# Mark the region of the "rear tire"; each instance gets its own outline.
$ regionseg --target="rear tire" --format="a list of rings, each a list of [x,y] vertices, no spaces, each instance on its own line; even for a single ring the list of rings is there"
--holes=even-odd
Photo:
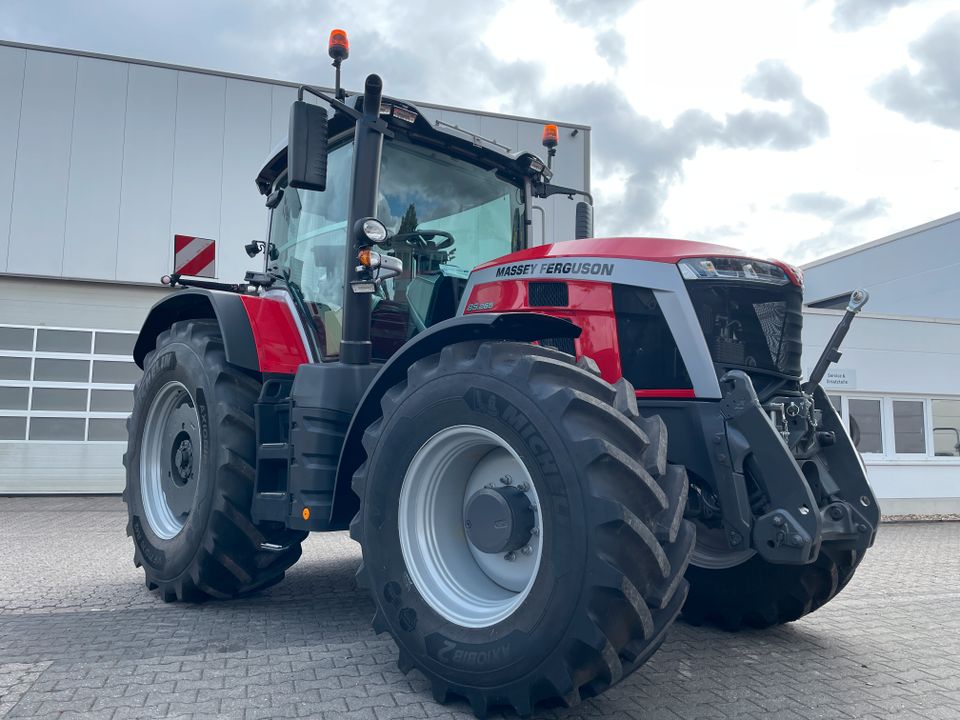
[[[610,687],[641,665],[660,645],[687,595],[683,573],[694,542],[694,526],[682,518],[687,490],[685,470],[672,466],[658,473],[659,445],[651,445],[641,427],[615,407],[617,389],[573,364],[572,357],[547,348],[512,342],[471,342],[452,345],[410,366],[406,380],[389,390],[381,400],[382,414],[364,433],[365,462],[355,474],[353,486],[362,503],[350,535],[362,545],[363,559],[357,582],[369,588],[376,604],[375,631],[389,632],[399,647],[398,666],[405,672],[416,667],[427,676],[439,703],[457,695],[468,700],[478,718],[494,706],[511,705],[520,715],[529,715],[539,701],[573,705]],[[440,496],[459,482],[465,508],[469,503],[472,478],[496,452],[514,462],[535,508],[528,544],[515,553],[528,549],[540,559],[527,584],[522,580],[510,591],[483,582],[484,562],[501,562],[502,549],[470,564],[468,552],[444,556],[454,546],[468,549],[471,536],[456,500],[447,502],[435,525],[415,534],[399,525],[408,522],[409,488],[448,463],[444,482],[425,485],[424,497]],[[473,461],[466,461],[451,436],[467,442],[490,440]],[[409,552],[410,538],[441,535],[441,543],[421,542],[422,556]],[[496,470],[487,486],[500,487]],[[440,457],[430,457],[431,448],[439,448]],[[498,608],[487,613],[484,603]]]
[[[228,598],[265,588],[279,581],[300,556],[303,534],[275,524],[271,527],[255,525],[249,516],[255,477],[256,442],[253,409],[261,388],[260,380],[226,363],[219,326],[213,319],[178,322],[158,337],[156,348],[145,356],[143,376],[134,391],[134,409],[127,423],[129,442],[124,458],[126,485],[123,495],[128,511],[127,533],[134,540],[136,566],[144,568],[146,587],[158,591],[163,600],[201,601],[210,598]]]
[[[806,565],[776,565],[768,562],[758,555],[754,555],[741,564],[722,569],[709,569],[691,564],[685,573],[691,587],[683,610],[683,618],[694,625],[713,624],[732,631],[747,627],[760,629],[794,621],[819,609],[836,596],[849,582],[864,554],[851,550],[838,550],[824,544],[816,561]]]

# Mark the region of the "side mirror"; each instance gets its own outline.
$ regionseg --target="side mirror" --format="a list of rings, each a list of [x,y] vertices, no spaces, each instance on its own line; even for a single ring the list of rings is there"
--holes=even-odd
[[[593,238],[593,206],[586,202],[581,201],[577,203],[575,213],[575,239]]]
[[[326,185],[327,147],[327,113],[325,108],[299,100],[291,105],[288,144],[288,183],[290,187],[324,192]]]

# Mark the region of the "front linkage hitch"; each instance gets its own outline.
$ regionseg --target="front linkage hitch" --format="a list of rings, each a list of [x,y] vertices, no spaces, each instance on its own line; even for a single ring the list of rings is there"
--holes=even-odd
[[[822,543],[853,550],[864,550],[872,545],[879,522],[879,510],[859,456],[820,383],[830,363],[840,359],[839,347],[853,319],[869,298],[865,289],[852,293],[849,306],[801,393],[775,398],[761,406],[749,375],[739,370],[728,371],[720,380],[723,396],[720,406],[725,432],[714,437],[715,459],[728,475],[718,483],[719,504],[731,549],[744,549],[748,545],[769,562],[780,564],[806,564],[816,560]],[[755,518],[747,488],[747,471],[758,484],[768,501],[763,513]]]

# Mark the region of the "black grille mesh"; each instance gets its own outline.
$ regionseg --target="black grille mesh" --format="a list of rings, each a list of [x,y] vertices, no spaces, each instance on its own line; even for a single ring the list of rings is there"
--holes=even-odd
[[[730,282],[697,280],[688,282],[687,286],[715,363],[724,366],[739,366],[748,370],[752,368],[797,377],[801,374],[802,291],[794,285],[773,286],[741,281]]]
[[[566,307],[569,303],[569,295],[567,283],[561,282],[530,282],[528,286],[528,305],[532,307]]]
[[[753,307],[767,343],[772,357],[779,358],[780,356],[786,310],[786,302],[766,302],[764,303],[754,303]]]

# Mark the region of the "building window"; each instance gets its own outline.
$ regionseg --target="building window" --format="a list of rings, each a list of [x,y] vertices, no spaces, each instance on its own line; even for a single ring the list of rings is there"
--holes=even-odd
[[[932,417],[932,431],[934,451],[934,455],[938,457],[960,457],[960,400],[933,399],[931,403]]]
[[[892,400],[893,414],[894,446],[896,454],[926,454],[926,448],[924,425],[924,405],[922,400]]]
[[[131,353],[137,334],[132,332],[89,329],[11,326],[0,325],[0,442],[122,442],[126,439],[125,420],[132,408],[132,389],[142,372],[132,361]]]
[[[848,402],[850,433],[856,447],[862,453],[883,454],[883,438],[881,416],[881,401],[877,399],[857,399],[851,398]]]
[[[946,398],[864,397],[852,397],[844,395],[828,396],[833,406],[843,408],[841,415],[857,450],[869,456],[870,464],[887,462],[913,464],[919,461],[955,465],[960,464],[960,397]]]

